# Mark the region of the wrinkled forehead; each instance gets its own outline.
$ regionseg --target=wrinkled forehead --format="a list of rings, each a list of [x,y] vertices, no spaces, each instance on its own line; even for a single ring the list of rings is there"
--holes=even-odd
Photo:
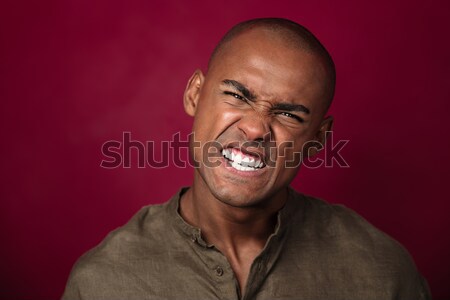
[[[231,67],[237,67],[240,65],[255,62],[270,64],[274,67],[276,66],[286,72],[292,73],[297,71],[304,72],[308,69],[314,69],[327,73],[325,60],[319,52],[311,48],[306,41],[297,36],[283,32],[275,31],[262,28],[255,28],[241,33],[231,39],[221,46],[211,62],[208,72]]]
[[[240,34],[225,44],[215,57],[210,66],[207,76],[215,80],[232,79],[241,81],[264,96],[277,95],[281,97],[290,98],[300,94],[306,95],[310,98],[321,98],[326,97],[327,73],[326,66],[320,56],[313,52],[294,44],[295,43],[273,32],[262,30],[252,30]]]

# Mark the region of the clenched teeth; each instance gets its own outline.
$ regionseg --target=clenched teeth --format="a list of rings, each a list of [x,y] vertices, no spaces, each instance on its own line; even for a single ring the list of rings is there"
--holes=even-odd
[[[227,148],[222,150],[222,155],[227,159],[231,161],[231,166],[236,169],[242,171],[255,171],[260,168],[264,167],[264,163],[258,158],[255,159],[255,157],[247,155],[235,148]]]

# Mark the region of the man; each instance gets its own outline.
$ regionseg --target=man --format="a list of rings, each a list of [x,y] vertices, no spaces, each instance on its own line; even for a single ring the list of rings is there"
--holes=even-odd
[[[324,141],[333,121],[326,113],[334,94],[335,72],[331,57],[317,39],[302,26],[285,19],[256,19],[239,24],[230,30],[215,49],[205,75],[198,69],[189,80],[184,97],[185,111],[194,118],[191,156],[196,163],[193,186],[183,189],[166,204],[145,207],[124,226],[110,234],[101,244],[80,258],[71,274],[63,299],[344,299],[430,299],[429,293],[425,282],[417,271],[407,252],[397,243],[373,227],[353,212],[341,206],[332,206],[320,200],[297,193],[288,187],[299,168],[302,156],[313,155]],[[207,155],[216,151],[221,157]]]

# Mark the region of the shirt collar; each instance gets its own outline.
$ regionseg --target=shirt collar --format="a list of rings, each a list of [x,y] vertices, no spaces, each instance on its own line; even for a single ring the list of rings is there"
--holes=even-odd
[[[189,187],[182,187],[169,201],[167,207],[169,217],[172,221],[172,223],[176,230],[181,233],[192,241],[196,242],[205,247],[210,247],[214,246],[206,243],[202,238],[201,233],[201,229],[187,223],[182,217],[179,212],[180,200],[182,195],[187,191]],[[268,241],[282,237],[289,226],[288,226],[293,217],[297,213],[302,213],[305,202],[303,198],[304,196],[298,193],[290,187],[288,187],[288,198],[285,205],[277,212],[277,223],[274,231],[268,240]]]

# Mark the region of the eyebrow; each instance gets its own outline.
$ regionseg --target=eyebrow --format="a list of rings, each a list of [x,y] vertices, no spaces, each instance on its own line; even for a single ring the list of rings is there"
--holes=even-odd
[[[221,82],[224,84],[230,86],[237,90],[246,98],[251,101],[255,100],[257,97],[246,87],[241,83],[237,81],[229,79],[226,79]],[[297,112],[303,112],[307,114],[310,114],[310,110],[306,107],[305,106],[300,104],[282,103],[277,103],[273,105],[272,109],[275,110],[280,110],[292,112],[296,111]]]
[[[221,82],[224,84],[232,87],[241,93],[247,99],[252,101],[256,99],[256,95],[253,94],[249,89],[239,82],[234,80],[226,79]]]
[[[310,114],[310,110],[306,107],[303,105],[299,104],[281,103],[277,103],[273,105],[273,110],[293,111],[302,112],[307,113],[305,114]]]

